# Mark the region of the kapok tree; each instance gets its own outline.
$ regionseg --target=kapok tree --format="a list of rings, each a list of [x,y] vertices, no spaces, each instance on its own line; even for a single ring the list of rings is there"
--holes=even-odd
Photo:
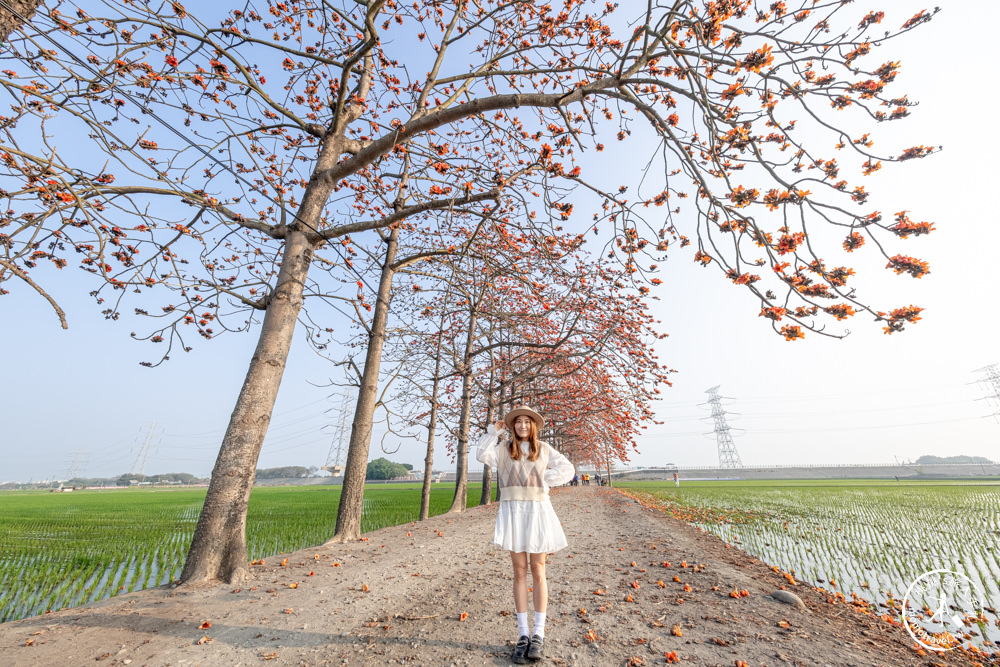
[[[499,220],[487,233],[469,239],[460,252],[430,266],[418,265],[405,271],[410,281],[409,290],[405,285],[399,290],[402,301],[395,316],[405,320],[404,312],[410,312],[405,344],[398,344],[393,366],[411,382],[396,393],[399,416],[412,427],[428,418],[428,453],[433,445],[433,431],[442,404],[444,421],[450,425],[453,439],[448,445],[456,457],[457,479],[452,511],[465,510],[467,489],[466,468],[468,457],[471,420],[480,421],[479,407],[485,402],[487,413],[495,417],[498,406],[497,396],[505,390],[480,392],[482,376],[497,377],[499,347],[559,350],[566,342],[592,333],[574,303],[585,293],[592,304],[598,300],[587,285],[588,264],[577,255],[584,240],[582,235],[560,238],[531,227],[515,227]],[[519,327],[546,329],[553,334],[544,340],[518,335]],[[445,401],[439,401],[437,386],[446,383]],[[572,256],[575,268],[567,269],[562,263]],[[426,358],[434,361],[431,369],[419,362]],[[419,371],[425,369],[429,378]]]
[[[424,280],[437,279],[444,284],[437,290],[447,295],[443,301],[427,305],[422,313],[426,318],[442,311],[449,330],[455,333],[449,340],[451,372],[446,375],[446,390],[456,396],[454,403],[446,402],[444,408],[454,407],[457,413],[453,415],[454,450],[457,474],[455,492],[450,512],[462,512],[467,508],[467,468],[475,394],[474,386],[477,376],[494,371],[497,345],[496,324],[501,321],[514,329],[532,319],[559,332],[546,340],[518,339],[517,346],[554,349],[582,332],[571,309],[552,308],[543,292],[568,278],[579,279],[563,271],[561,278],[552,272],[556,262],[539,254],[528,240],[532,238],[521,230],[515,240],[500,223],[496,229],[506,240],[491,247],[486,238],[477,240],[473,245],[473,252],[458,262],[441,263],[439,275],[421,274]],[[506,309],[523,299],[526,293],[533,293],[531,304],[536,312],[513,313]],[[493,395],[485,396],[491,415],[496,407]],[[437,415],[437,396],[432,396],[431,419]]]
[[[464,314],[467,334],[455,355],[460,360],[455,371],[461,378],[458,422],[455,447],[457,483],[452,511],[464,511],[468,449],[472,413],[478,426],[494,418],[498,408],[506,409],[527,402],[542,409],[555,421],[573,420],[588,400],[583,392],[571,391],[575,375],[611,363],[619,370],[620,387],[605,382],[608,398],[630,428],[621,432],[626,435],[653,416],[649,404],[658,385],[666,382],[667,371],[657,364],[650,343],[660,335],[653,328],[647,305],[621,278],[602,267],[599,261],[585,261],[578,243],[559,249],[557,244],[549,246],[544,238],[532,253],[522,245],[515,262],[504,274],[490,275],[480,298],[475,301],[476,311]],[[625,393],[630,391],[644,409],[627,409]],[[548,273],[537,269],[545,265],[544,252],[553,258]],[[562,260],[578,262],[570,269],[561,266]],[[561,399],[551,396],[559,391],[565,392]]]
[[[670,385],[669,376],[672,370],[661,364],[653,348],[653,341],[665,336],[654,328],[654,321],[641,297],[612,289],[593,304],[598,314],[587,336],[554,351],[528,349],[505,360],[502,370],[503,381],[510,384],[511,407],[518,403],[530,403],[551,416],[546,433],[573,461],[582,462],[610,458],[625,462],[636,448],[636,438],[648,422],[654,421],[653,402],[661,392],[661,387]]]
[[[363,367],[359,370],[351,358],[343,364],[354,370],[358,394],[337,517],[334,541],[346,540],[359,533],[369,447],[377,406],[388,407],[377,393],[380,382],[384,346],[390,334],[390,305],[394,296],[393,283],[396,275],[412,266],[436,260],[445,266],[468,255],[472,246],[482,246],[481,233],[490,229],[500,208],[493,207],[480,211],[457,205],[450,208],[443,219],[431,219],[428,213],[415,213],[406,224],[393,224],[387,234],[377,230],[380,252],[368,253],[372,264],[378,267],[375,306],[370,321],[355,302],[355,320],[363,331],[359,345],[366,351]],[[393,377],[412,372],[402,360],[389,374]],[[436,234],[421,233],[420,221],[431,221],[435,223]],[[396,299],[397,321],[406,319],[406,305]],[[407,188],[408,172],[404,169],[400,187]],[[429,502],[429,486],[425,478],[425,500]],[[428,503],[424,502],[421,510],[422,514],[428,509]],[[428,443],[428,460],[432,447],[432,438]],[[409,157],[404,159],[404,167],[409,167]],[[365,281],[358,280],[359,289]],[[434,390],[438,380],[435,374]],[[394,335],[400,339],[401,331]]]
[[[407,222],[412,215],[459,206],[518,206],[524,216],[568,218],[592,199],[600,209],[596,221],[623,264],[641,281],[647,254],[660,258],[672,242],[694,240],[698,258],[748,290],[789,340],[864,310],[885,323],[890,333],[919,318],[919,308],[871,308],[847,284],[854,270],[824,262],[816,226],[837,229],[849,251],[867,245],[886,255],[890,270],[918,277],[928,273],[926,263],[883,247],[880,237],[921,235],[933,227],[903,215],[891,222],[864,207],[868,193],[858,181],[887,163],[926,156],[932,150],[922,145],[876,154],[867,126],[901,119],[911,112],[906,95],[889,92],[900,64],[874,57],[896,35],[930,19],[922,12],[885,36],[882,14],[835,2],[776,3],[760,12],[748,0],[702,3],[684,0],[618,17],[610,4],[591,13],[581,0],[567,0],[562,7],[522,0],[298,2],[269,1],[265,13],[246,7],[198,19],[178,1],[159,5],[55,4],[12,35],[0,57],[6,115],[0,118],[0,178],[7,205],[0,213],[0,283],[34,288],[62,316],[50,271],[73,265],[91,274],[89,287],[109,319],[119,319],[129,306],[154,324],[135,338],[187,350],[190,336],[213,337],[225,330],[258,330],[259,340],[222,445],[182,578],[238,580],[247,572],[244,526],[253,475],[297,319],[309,299],[313,321],[323,321],[326,298],[355,296],[342,288],[355,280],[345,238]],[[661,185],[653,196],[626,197],[629,185],[596,167],[583,174],[583,152],[628,136],[640,118],[648,129],[636,147],[659,141],[665,161]],[[672,205],[686,194],[692,205],[687,226]],[[409,159],[407,187],[400,187],[404,158]],[[366,305],[375,288],[362,284]]]

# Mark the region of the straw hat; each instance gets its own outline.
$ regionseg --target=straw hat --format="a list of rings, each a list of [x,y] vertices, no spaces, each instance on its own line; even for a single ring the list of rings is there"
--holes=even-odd
[[[504,418],[504,422],[510,431],[514,433],[514,420],[518,417],[524,415],[529,416],[535,423],[537,429],[540,430],[544,426],[545,420],[541,415],[528,406],[521,406],[507,413]]]

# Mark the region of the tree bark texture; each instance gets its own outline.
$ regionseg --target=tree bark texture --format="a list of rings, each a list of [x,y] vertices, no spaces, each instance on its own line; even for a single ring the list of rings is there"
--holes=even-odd
[[[492,501],[492,467],[484,464],[482,478],[482,489],[479,505],[489,505]]]
[[[442,347],[442,335],[438,334],[434,373],[431,394],[431,407],[428,428],[428,437],[425,461],[424,476],[422,486],[419,520],[426,520],[429,515],[429,505],[432,479],[433,457],[438,405],[437,397],[439,388]],[[443,330],[445,322],[442,318],[441,329]]]
[[[16,14],[9,11],[5,8],[0,8],[0,42],[6,42],[11,33],[23,26],[26,21],[30,21],[37,8],[43,4],[43,0],[6,0],[6,4],[11,6]]]
[[[437,405],[435,400],[431,410],[431,414],[430,421],[428,425],[428,440],[424,464],[424,475],[422,483],[420,511],[418,520],[426,520],[429,516],[429,505],[433,471],[434,429],[436,428],[437,414]],[[435,379],[435,390],[436,392],[437,381]]]
[[[462,369],[463,380],[459,429],[456,450],[456,482],[455,493],[449,513],[458,513],[465,512],[467,508],[469,438],[472,394],[472,355],[477,319],[474,311],[470,317]]]
[[[344,542],[359,539],[366,472],[372,433],[372,425],[377,402],[377,393],[382,352],[386,335],[391,286],[394,273],[393,266],[398,248],[399,228],[394,226],[388,238],[387,248],[371,325],[365,361],[352,428],[334,536],[331,542]]]
[[[482,487],[479,505],[481,506],[490,504],[492,500],[492,467],[488,465],[484,465],[482,477]],[[487,398],[488,406],[487,423],[491,424],[497,421],[497,415],[499,411],[496,398],[493,392],[493,388],[495,380],[495,372],[491,370],[490,377],[490,385]],[[491,367],[495,368],[495,359],[491,353]]]
[[[246,515],[259,455],[269,424],[291,344],[298,315],[302,305],[303,289],[313,255],[313,247],[303,232],[291,232],[287,237],[277,284],[266,309],[259,339],[217,458],[204,505],[199,518],[181,577],[182,582],[217,580],[235,583],[245,578],[248,572],[248,559],[245,535]]]

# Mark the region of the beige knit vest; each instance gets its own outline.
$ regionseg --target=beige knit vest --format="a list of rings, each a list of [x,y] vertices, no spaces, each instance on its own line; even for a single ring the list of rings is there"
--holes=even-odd
[[[501,452],[498,469],[498,485],[500,492],[500,501],[522,500],[537,501],[544,501],[547,497],[543,479],[549,457],[548,447],[544,442],[540,442],[540,449],[538,459],[532,462],[524,455],[517,461],[510,458],[506,443],[501,444]]]

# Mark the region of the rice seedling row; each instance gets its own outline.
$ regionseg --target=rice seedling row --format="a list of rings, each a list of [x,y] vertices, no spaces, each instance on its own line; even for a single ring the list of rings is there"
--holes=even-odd
[[[205,494],[203,489],[79,491],[67,495],[42,492],[3,492],[0,500],[0,623],[110,597],[121,593],[170,583],[180,574]],[[248,552],[251,559],[261,559],[323,543],[332,537],[340,494],[339,487],[258,487],[251,494],[247,523]],[[366,489],[361,525],[363,532],[417,520],[420,502],[420,485],[396,485]],[[430,515],[445,513],[450,506],[454,489],[444,485],[432,487]],[[480,486],[469,485],[469,507],[478,504]]]
[[[864,486],[827,487],[799,485],[704,484],[692,482],[679,488],[662,483],[629,483],[627,491],[654,502],[678,517],[715,535],[804,582],[844,596],[844,600],[877,615],[898,619],[907,590],[922,574],[934,570],[950,570],[967,576],[979,587],[985,612],[977,619],[969,619],[960,638],[979,648],[993,650],[1000,639],[1000,514],[1000,486],[874,483]],[[920,593],[911,591],[910,612],[927,621],[942,590],[938,589]]]

